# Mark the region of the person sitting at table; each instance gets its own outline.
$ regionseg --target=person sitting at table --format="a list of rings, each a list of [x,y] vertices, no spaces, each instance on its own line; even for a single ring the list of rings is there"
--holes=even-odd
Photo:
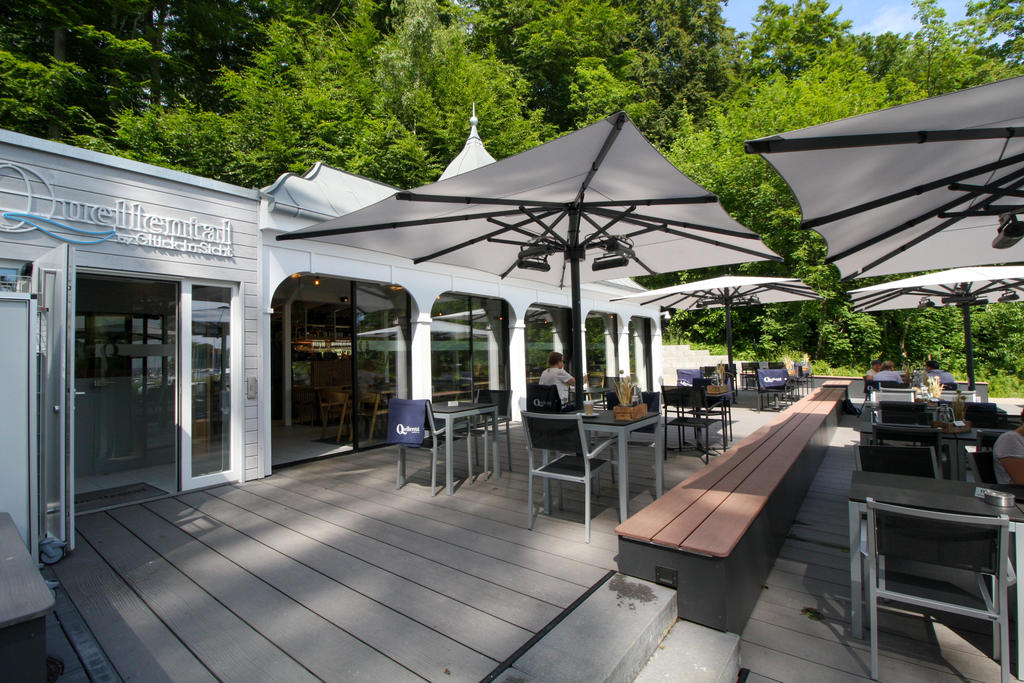
[[[864,378],[866,380],[873,380],[878,371],[881,369],[882,363],[881,359],[876,359],[871,361],[870,365],[870,369],[865,373]]]
[[[895,366],[893,361],[885,360],[881,365],[881,369],[873,375],[872,380],[880,382],[892,382],[903,383],[904,379],[901,374],[895,371]]]
[[[940,382],[945,386],[948,385],[949,388],[955,388],[957,384],[955,377],[949,372],[941,369],[939,363],[934,360],[928,360],[925,364],[927,377],[938,377]]]
[[[546,385],[555,385],[564,409],[575,408],[569,404],[569,387],[575,386],[575,380],[568,372],[564,370],[564,356],[561,352],[552,351],[548,357],[548,368],[543,371],[537,384]]]
[[[997,482],[1001,484],[1024,484],[1024,411],[1022,411],[1022,425],[1015,430],[1006,432],[997,439],[993,447],[993,462]]]

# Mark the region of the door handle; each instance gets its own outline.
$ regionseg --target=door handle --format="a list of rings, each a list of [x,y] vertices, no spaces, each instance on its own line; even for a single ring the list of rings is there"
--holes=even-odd
[[[54,405],[53,407],[53,411],[55,414],[60,412],[60,405]]]

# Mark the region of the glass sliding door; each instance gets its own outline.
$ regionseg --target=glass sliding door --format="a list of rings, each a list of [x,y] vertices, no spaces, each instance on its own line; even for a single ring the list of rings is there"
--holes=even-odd
[[[508,389],[508,306],[504,300],[449,293],[440,296],[433,306],[431,328],[432,380],[432,397],[433,401],[471,400],[479,389]]]
[[[472,365],[472,350],[471,342],[473,329],[471,322],[469,297],[452,293],[446,293],[441,295],[433,305],[431,313],[431,353],[432,383],[432,401],[439,402],[454,400],[467,400],[471,399]]]
[[[356,376],[357,415],[359,419],[357,438],[360,447],[384,442],[387,426],[388,401],[393,397],[407,398],[410,380],[409,363],[409,298],[405,289],[396,285],[384,285],[356,282],[353,288],[355,312],[355,357],[358,369]]]
[[[178,322],[179,286],[176,282],[82,274],[78,276],[75,324],[75,387],[77,396],[75,418],[75,480],[78,511],[120,502],[122,496],[175,492],[178,487],[178,458],[179,446],[177,422]]]
[[[200,285],[193,285],[191,301],[191,424],[191,478],[227,471],[231,468],[231,310],[232,291],[229,287]]]

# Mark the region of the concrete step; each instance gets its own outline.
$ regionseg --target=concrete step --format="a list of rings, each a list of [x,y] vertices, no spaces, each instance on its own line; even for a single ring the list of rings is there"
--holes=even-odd
[[[586,681],[590,683],[627,683],[634,680],[677,618],[677,606],[675,590],[619,574],[615,575],[584,600],[579,606],[520,657],[495,680],[505,683],[543,681]]]
[[[722,632],[682,620],[676,623],[647,664],[636,678],[634,683],[662,683],[666,681],[686,681],[690,683],[732,683],[736,681],[740,671],[740,637],[735,634]]]

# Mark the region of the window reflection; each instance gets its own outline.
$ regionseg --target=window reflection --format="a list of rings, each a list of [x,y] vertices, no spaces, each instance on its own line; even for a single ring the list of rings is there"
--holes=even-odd
[[[525,323],[527,384],[537,383],[543,370],[547,368],[548,355],[552,351],[560,351],[565,357],[565,369],[572,374],[572,358],[571,311],[566,308],[533,305],[528,309]]]
[[[508,383],[508,306],[503,300],[450,293],[439,296],[432,309],[431,336],[432,370],[432,397],[434,401],[471,400],[479,389],[508,389]]]
[[[192,477],[230,470],[230,431],[231,420],[230,381],[230,359],[231,291],[228,287],[198,286],[192,288]]]

